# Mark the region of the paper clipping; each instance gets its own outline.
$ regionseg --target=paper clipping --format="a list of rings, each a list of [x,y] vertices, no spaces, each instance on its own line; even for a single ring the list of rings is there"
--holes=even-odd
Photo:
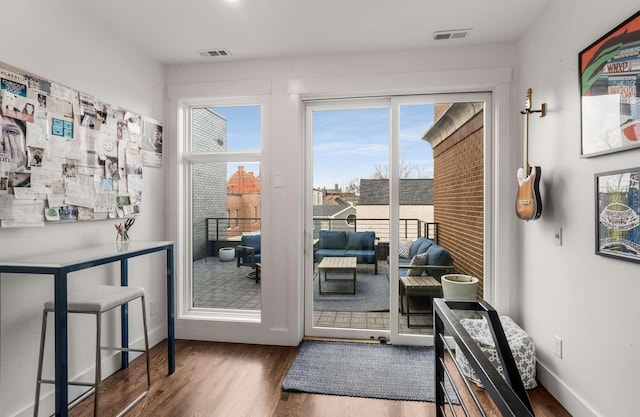
[[[136,113],[105,102],[90,94],[78,91],[0,63],[0,125],[2,132],[0,143],[0,227],[24,227],[43,226],[45,222],[88,221],[129,216],[139,214],[142,206],[143,182],[143,166],[162,167],[162,143],[163,129],[160,123]]]

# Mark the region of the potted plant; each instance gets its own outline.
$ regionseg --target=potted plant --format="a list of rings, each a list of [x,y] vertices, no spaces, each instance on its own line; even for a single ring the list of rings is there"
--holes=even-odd
[[[446,299],[457,300],[473,300],[477,299],[477,294],[478,278],[469,275],[457,274],[446,274],[441,277],[441,281],[443,293],[443,297]]]

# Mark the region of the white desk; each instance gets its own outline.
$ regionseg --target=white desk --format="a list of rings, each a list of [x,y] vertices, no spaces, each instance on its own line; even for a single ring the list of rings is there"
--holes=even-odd
[[[46,274],[54,276],[55,326],[55,416],[68,417],[68,343],[67,320],[67,277],[68,273],[109,263],[119,261],[121,265],[121,285],[128,285],[128,259],[142,255],[162,251],[166,252],[167,317],[168,339],[168,374],[175,372],[175,337],[174,318],[175,314],[173,272],[173,243],[169,241],[131,241],[126,249],[118,250],[116,244],[112,243],[71,251],[0,260],[0,273]],[[128,347],[127,305],[122,308],[122,346]],[[122,368],[128,366],[128,353],[122,352]]]

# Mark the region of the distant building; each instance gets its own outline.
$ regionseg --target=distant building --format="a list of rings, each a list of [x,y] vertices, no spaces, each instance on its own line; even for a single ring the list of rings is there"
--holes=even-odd
[[[201,259],[209,255],[208,250],[208,242],[215,239],[226,240],[226,228],[222,230],[215,230],[215,222],[210,223],[210,227],[207,231],[207,218],[224,218],[227,214],[227,199],[225,187],[226,181],[226,168],[220,164],[194,164],[192,170],[192,181],[193,193],[192,212],[193,260]],[[224,117],[206,108],[193,108],[192,113],[192,133],[193,151],[206,151],[221,152],[226,150],[226,142],[227,122]]]
[[[374,230],[380,242],[389,242],[389,231],[388,220],[390,216],[389,203],[389,179],[361,179],[359,202],[357,209],[356,217],[359,230]],[[400,179],[399,218],[410,223],[404,227],[401,223],[400,232],[401,238],[415,238],[417,233],[416,221],[427,223],[433,222],[433,179]],[[378,221],[366,221],[375,219]]]
[[[314,188],[312,191],[312,203],[314,206],[319,205],[317,206],[323,205],[323,198],[324,194],[322,190],[316,189]]]
[[[227,182],[227,216],[229,219],[228,237],[239,236],[243,234],[257,232],[261,230],[261,180],[253,172],[245,171],[244,166],[239,166],[236,172],[234,172]]]
[[[340,187],[336,184],[334,188],[332,189],[323,188],[319,190],[322,194],[322,202],[321,204],[325,205],[338,204],[338,205],[347,203],[346,204],[350,203],[357,204],[358,202],[358,196],[353,192],[346,192],[339,188]]]
[[[319,230],[353,230],[356,216],[356,207],[352,204],[336,204],[332,205],[313,205],[314,229],[314,239],[318,237]]]

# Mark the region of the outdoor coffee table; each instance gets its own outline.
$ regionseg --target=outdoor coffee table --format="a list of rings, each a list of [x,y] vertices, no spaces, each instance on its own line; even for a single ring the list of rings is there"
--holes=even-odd
[[[319,290],[320,295],[325,294],[347,293],[349,292],[341,292],[331,291],[333,292],[322,291],[322,287],[323,275],[326,282],[353,282],[353,290],[352,294],[356,295],[356,275],[357,257],[324,257],[321,261],[318,266]],[[327,279],[327,272],[352,272],[354,278],[350,279]]]

